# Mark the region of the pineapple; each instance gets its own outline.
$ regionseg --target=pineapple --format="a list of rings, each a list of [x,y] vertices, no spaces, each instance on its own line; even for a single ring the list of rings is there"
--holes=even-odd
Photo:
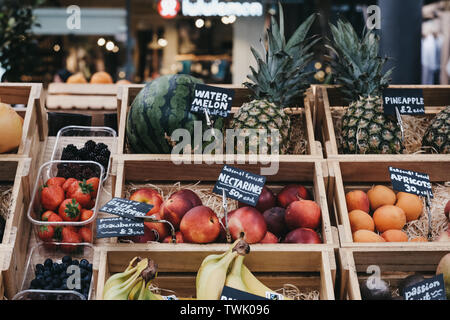
[[[444,154],[450,154],[450,106],[447,106],[445,109],[438,113],[436,117],[432,121],[427,130],[423,138],[422,146],[432,147],[432,151]]]
[[[374,33],[366,29],[360,39],[350,23],[339,20],[336,26],[330,25],[333,38],[333,42],[330,48],[337,56],[332,63],[336,76],[336,82],[342,86],[341,91],[349,105],[342,120],[342,151],[347,154],[395,154],[402,153],[404,149],[401,130],[394,116],[388,116],[383,113],[382,90],[389,85],[389,79],[392,69],[383,74],[382,69],[387,59],[378,56],[379,39]]]
[[[283,10],[279,4],[280,24],[272,16],[270,26],[267,32],[268,47],[266,52],[264,47],[264,58],[253,48],[250,48],[258,64],[258,71],[251,67],[251,74],[247,78],[252,81],[243,83],[252,92],[253,100],[242,105],[234,116],[231,126],[238,132],[238,136],[246,136],[248,129],[264,130],[270,138],[271,130],[279,130],[279,150],[282,154],[286,152],[289,146],[289,138],[291,125],[289,115],[284,112],[284,108],[292,105],[294,100],[303,94],[309,86],[308,78],[311,74],[303,71],[313,58],[312,47],[319,39],[308,40],[306,36],[315,19],[315,14],[311,15],[306,21],[299,26],[287,43],[284,36],[284,27]],[[250,145],[258,146],[258,140],[250,140]],[[260,153],[268,150],[262,151],[262,145],[258,148]],[[249,143],[246,143],[246,152],[248,152]],[[271,141],[268,139],[267,145],[271,145]]]

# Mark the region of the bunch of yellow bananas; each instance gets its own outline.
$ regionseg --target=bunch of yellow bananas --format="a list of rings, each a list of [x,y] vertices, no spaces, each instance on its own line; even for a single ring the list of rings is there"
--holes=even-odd
[[[250,247],[243,239],[237,239],[224,254],[216,255],[209,255],[203,261],[198,271],[196,279],[196,294],[198,300],[219,300],[224,286],[226,286],[266,298],[268,293],[272,294],[279,295],[259,281],[243,263],[246,254],[250,253]]]

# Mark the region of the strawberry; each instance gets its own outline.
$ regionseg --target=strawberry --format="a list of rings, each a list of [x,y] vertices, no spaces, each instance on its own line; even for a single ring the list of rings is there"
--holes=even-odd
[[[78,186],[74,182],[69,188],[68,193],[68,197],[76,199],[77,202],[81,204],[82,207],[88,207],[90,203],[91,199],[91,193],[93,190],[93,188],[91,184],[87,184],[85,179],[84,181],[78,183]]]
[[[79,229],[79,234],[84,242],[92,242],[92,230],[90,228],[86,227],[83,227]]]
[[[45,242],[51,241],[54,235],[55,231],[53,227],[49,225],[41,225],[43,226],[39,226],[38,233],[39,238]]]
[[[49,220],[52,215],[56,215],[57,214],[52,211],[48,210],[49,211],[45,211],[41,216],[41,221],[49,221]]]
[[[61,218],[65,221],[79,221],[80,217],[81,210],[81,206],[76,200],[72,198],[73,199],[67,199],[62,202],[59,208],[59,214]]]
[[[51,214],[48,218],[49,223],[50,222],[63,222],[63,219],[57,214],[52,212],[52,216]]]
[[[73,178],[68,178],[65,182],[62,187],[63,187],[63,190],[67,193],[68,190],[71,185],[75,182],[77,182],[77,179]]]
[[[93,177],[87,180],[87,184],[91,184],[93,189],[93,191],[91,193],[91,198],[94,199],[96,198],[99,186],[99,182],[100,182],[99,178],[95,177]]]
[[[80,220],[82,221],[86,221],[90,219],[93,215],[93,211],[92,210],[82,209],[81,212],[81,216]]]
[[[72,228],[66,227],[62,229],[62,242],[65,243],[77,244],[82,242],[82,239],[80,235],[76,232],[74,232]],[[62,250],[63,250],[68,253],[75,251],[77,247],[73,245],[62,245]]]
[[[46,183],[47,186],[53,185],[57,185],[61,187],[63,187],[64,182],[65,184],[66,179],[62,177],[55,177],[48,179]]]
[[[62,187],[56,185],[52,185],[50,186],[45,186],[42,188],[41,195],[41,203],[43,207],[47,210],[49,210],[53,211],[57,209],[63,201],[64,199],[64,191]]]

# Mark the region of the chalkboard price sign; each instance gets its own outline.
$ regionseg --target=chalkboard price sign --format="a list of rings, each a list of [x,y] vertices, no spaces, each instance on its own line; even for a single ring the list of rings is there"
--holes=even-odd
[[[205,114],[204,113],[206,109],[210,116],[219,116],[224,118],[228,117],[231,111],[232,102],[234,95],[234,90],[200,84],[196,84],[194,92],[194,99],[192,100],[190,112]]]
[[[224,190],[227,197],[231,198],[252,206],[256,206],[266,180],[266,177],[255,174],[236,168],[225,165],[224,166],[212,191],[217,194],[222,195]]]
[[[446,296],[445,285],[444,281],[443,274],[439,274],[439,275],[416,284],[408,287],[404,289],[403,295],[406,300],[446,300]]]
[[[428,192],[430,198],[433,198],[432,186],[428,174],[424,173],[416,172],[409,170],[405,170],[389,166],[389,171],[391,182],[394,190],[404,192],[410,193],[426,197]]]
[[[383,90],[383,101],[384,113],[390,115],[396,115],[396,107],[400,114],[411,115],[419,115],[425,113],[425,107],[422,89],[409,89],[391,88]]]
[[[144,235],[144,223],[137,221],[133,219],[128,219],[120,217],[115,217],[113,218],[101,218],[97,219],[97,232],[96,237],[99,238],[116,237],[133,236],[137,236]]]
[[[109,201],[103,206],[98,210],[101,212],[111,214],[130,219],[135,219],[139,217],[145,216],[153,207],[153,205],[126,199],[118,198],[114,198]]]
[[[263,297],[251,294],[250,293],[226,286],[225,285],[221,294],[220,300],[269,300]]]

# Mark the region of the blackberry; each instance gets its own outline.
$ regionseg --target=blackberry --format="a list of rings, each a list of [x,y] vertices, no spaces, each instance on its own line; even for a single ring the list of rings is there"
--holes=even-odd
[[[77,155],[78,154],[68,151],[63,151],[62,155],[61,156],[61,160],[73,160]]]
[[[81,148],[79,152],[79,156],[81,159],[82,160],[90,160],[89,157],[90,152],[87,148],[83,147],[84,148]]]
[[[98,143],[96,147],[95,146],[95,150],[98,154],[101,150],[105,149],[108,149],[108,146],[106,144],[102,143]]]
[[[105,157],[105,158],[109,158],[111,153],[110,152],[108,149],[104,149],[100,151],[99,155]]]
[[[78,152],[78,148],[72,144],[67,145],[63,150],[63,154],[66,150],[66,152],[70,152],[74,154],[77,154]]]
[[[86,148],[89,152],[90,150],[90,152],[94,150],[96,146],[96,144],[93,140],[89,140],[85,143],[84,148]]]

